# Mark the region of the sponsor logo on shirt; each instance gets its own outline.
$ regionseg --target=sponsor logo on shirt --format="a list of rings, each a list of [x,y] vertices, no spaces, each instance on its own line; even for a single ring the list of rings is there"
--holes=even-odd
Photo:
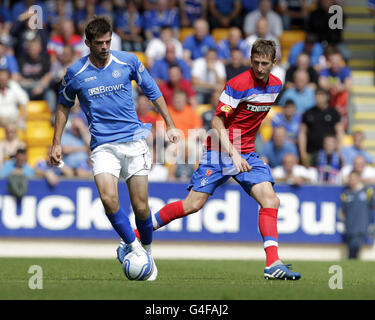
[[[92,77],[85,78],[84,81],[87,82],[94,80],[98,79],[97,78],[96,76],[92,76]]]
[[[119,84],[107,86],[97,86],[99,87],[89,88],[88,91],[89,95],[92,96],[106,94],[111,94],[116,91],[123,90],[125,89],[125,85],[122,83]]]
[[[257,106],[248,104],[247,103],[246,108],[248,111],[257,112],[265,112],[270,110],[271,106]]]

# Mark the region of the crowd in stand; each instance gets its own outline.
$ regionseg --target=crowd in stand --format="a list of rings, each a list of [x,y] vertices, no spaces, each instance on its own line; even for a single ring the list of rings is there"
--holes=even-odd
[[[166,101],[177,128],[181,129],[183,139],[176,149],[168,150],[174,157],[170,162],[166,151],[169,147],[161,137],[164,128],[157,125],[160,118],[153,110],[147,98],[134,86],[133,95],[140,121],[153,123],[153,131],[148,140],[153,151],[154,162],[149,181],[188,181],[197,164],[206,132],[210,129],[210,122],[215,112],[217,102],[226,81],[249,68],[249,58],[252,45],[257,38],[273,39],[277,45],[277,62],[272,72],[282,80],[284,88],[277,101],[282,111],[272,116],[272,138],[267,141],[259,133],[255,149],[271,167],[276,181],[299,185],[306,183],[342,184],[352,170],[357,171],[369,183],[375,183],[374,158],[363,149],[363,132],[351,132],[348,106],[352,81],[351,71],[348,65],[350,54],[342,39],[342,30],[329,28],[329,7],[336,4],[343,5],[343,0],[312,0],[306,1],[270,0],[87,0],[1,1],[0,13],[0,125],[5,127],[6,137],[0,144],[0,174],[3,178],[22,164],[30,176],[45,177],[51,185],[57,184],[59,176],[90,178],[89,147],[89,136],[86,119],[77,103],[72,112],[62,142],[65,167],[51,169],[44,160],[32,168],[24,161],[17,160],[27,146],[17,138],[16,130],[25,127],[25,105],[31,100],[47,100],[52,115],[56,109],[59,86],[68,66],[89,52],[84,43],[84,26],[95,15],[105,15],[111,19],[114,28],[111,49],[145,53],[145,66],[157,82]],[[284,58],[281,43],[281,36],[285,30],[303,30],[306,34],[305,40],[295,43]],[[29,9],[33,4],[42,7],[43,28],[33,28],[31,22],[35,17]],[[216,28],[227,29],[227,38],[219,40],[214,39],[213,32]],[[352,133],[353,144],[343,146],[343,135]],[[192,33],[182,39],[180,33],[191,27]],[[159,136],[161,140],[161,154],[157,142]]]

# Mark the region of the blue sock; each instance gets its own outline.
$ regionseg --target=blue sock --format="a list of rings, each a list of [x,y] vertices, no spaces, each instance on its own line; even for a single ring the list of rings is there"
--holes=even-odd
[[[116,213],[112,214],[106,214],[113,227],[115,230],[124,241],[125,243],[129,244],[135,241],[135,234],[130,224],[129,218],[127,216],[125,212],[121,207]]]
[[[153,227],[152,216],[151,212],[149,216],[146,220],[135,219],[136,225],[141,239],[141,243],[145,245],[147,245],[151,244],[152,240],[153,232]]]

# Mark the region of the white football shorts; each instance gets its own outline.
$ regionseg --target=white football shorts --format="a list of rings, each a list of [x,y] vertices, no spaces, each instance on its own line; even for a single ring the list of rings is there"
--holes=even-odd
[[[109,173],[118,178],[123,178],[125,181],[134,175],[148,175],[151,168],[151,155],[147,144],[145,140],[134,141],[121,143],[106,143],[95,148],[92,152],[90,158],[92,162],[93,172],[94,176],[101,173]]]

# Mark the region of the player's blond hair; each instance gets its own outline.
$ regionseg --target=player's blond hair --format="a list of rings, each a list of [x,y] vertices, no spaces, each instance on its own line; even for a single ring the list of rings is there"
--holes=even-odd
[[[273,40],[257,39],[254,43],[251,50],[251,56],[255,55],[266,56],[270,57],[272,61],[274,61],[276,56],[276,44]]]

